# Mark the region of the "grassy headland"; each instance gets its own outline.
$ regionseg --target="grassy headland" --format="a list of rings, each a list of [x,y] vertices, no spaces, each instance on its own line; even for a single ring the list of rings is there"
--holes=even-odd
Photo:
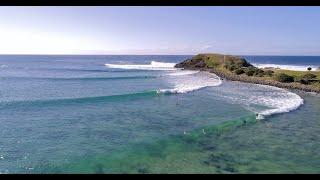
[[[252,65],[247,61],[243,58],[237,56],[218,54],[199,54],[176,65],[175,67],[180,68],[188,69],[209,71],[216,74],[221,77],[229,80],[240,81],[258,84],[270,85],[278,87],[283,88],[306,91],[309,92],[315,92],[320,93],[320,71],[297,71],[287,70],[272,68],[263,68],[265,69],[258,68]]]

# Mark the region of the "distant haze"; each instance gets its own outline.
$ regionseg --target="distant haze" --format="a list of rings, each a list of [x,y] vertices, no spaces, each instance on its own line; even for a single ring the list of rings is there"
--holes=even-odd
[[[211,52],[245,55],[320,55],[320,7],[0,7],[0,54],[160,54],[193,54]]]

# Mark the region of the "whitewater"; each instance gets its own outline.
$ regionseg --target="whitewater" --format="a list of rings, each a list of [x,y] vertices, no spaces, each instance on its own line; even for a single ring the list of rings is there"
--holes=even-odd
[[[174,69],[175,63],[168,63],[153,61],[152,60],[150,64],[105,64],[105,66],[111,68],[128,69],[145,70],[158,70],[175,71],[176,69],[175,67]]]
[[[231,102],[239,104],[243,106],[247,109],[256,113],[256,119],[263,119],[268,116],[275,114],[286,113],[295,110],[301,106],[304,102],[300,96],[287,90],[271,86],[265,85],[250,84],[251,89],[238,89],[235,91],[234,89],[224,90],[224,94],[218,93],[217,94]],[[216,75],[211,73],[192,70],[185,70],[178,68],[174,68],[175,63],[170,63],[151,61],[150,64],[105,64],[105,66],[109,68],[128,69],[146,70],[147,71],[153,70],[162,71],[170,71],[172,72],[161,76],[166,78],[167,82],[172,85],[172,88],[162,89],[158,89],[156,93],[171,94],[187,93],[209,87],[217,87],[222,84],[222,80]],[[256,108],[253,106],[263,106],[263,109]]]
[[[253,65],[259,68],[277,68],[286,70],[303,71],[307,71],[309,67],[311,67],[311,71],[317,71],[318,69],[318,67],[314,65],[290,65],[274,64],[263,64],[253,63]]]

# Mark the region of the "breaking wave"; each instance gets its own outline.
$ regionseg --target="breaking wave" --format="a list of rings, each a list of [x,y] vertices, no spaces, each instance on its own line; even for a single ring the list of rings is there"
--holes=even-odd
[[[176,70],[178,69],[173,67],[177,64],[175,63],[167,63],[163,62],[151,61],[151,63],[149,64],[105,64],[105,66],[109,68],[126,69],[146,70],[162,70],[169,71]]]
[[[174,73],[166,74],[169,76],[181,76],[195,74],[199,72],[199,71],[185,70],[181,71],[175,72]]]
[[[257,101],[258,100],[261,104],[266,106],[270,108],[270,109],[263,110],[259,112],[258,111],[257,119],[264,119],[265,116],[269,116],[275,114],[284,113],[289,112],[295,110],[299,107],[304,103],[303,99],[298,95],[289,91],[275,87],[268,86],[270,87],[267,87],[271,89],[271,90],[268,96],[262,96],[264,97],[258,96],[255,101]],[[254,98],[250,98],[251,101],[254,102]]]
[[[212,74],[201,72],[192,72],[194,73],[189,73],[189,74],[182,77],[172,78],[174,79],[168,79],[169,83],[173,84],[175,86],[172,88],[166,89],[162,89],[158,90],[158,93],[169,93],[173,94],[178,93],[186,93],[197,90],[207,87],[214,86],[218,86],[222,83],[221,79],[217,76]],[[182,74],[178,75],[179,76]]]
[[[201,89],[206,87],[213,86],[219,86],[222,82],[219,77],[212,74],[206,73],[200,73],[199,71],[187,70],[183,70],[174,67],[176,63],[167,63],[163,62],[151,61],[150,64],[143,64],[139,65],[135,64],[104,64],[109,68],[129,69],[152,70],[177,71],[172,73],[169,73],[160,77],[167,76],[171,76],[167,78],[166,77],[166,81],[173,86],[173,88],[161,89],[157,90],[157,93],[171,94],[180,93],[185,93]]]
[[[317,67],[313,65],[314,66],[300,65],[288,65],[272,64],[252,64],[255,66],[261,68],[277,68],[287,70],[304,71],[308,71],[307,68],[310,67],[313,69],[310,71],[316,71],[318,67]]]
[[[283,89],[271,86],[243,83],[238,83],[242,85],[225,88],[216,88],[217,95],[222,95],[224,99],[234,103],[240,103],[249,110],[255,112],[257,116],[256,119],[264,119],[266,116],[293,111],[303,104],[303,100],[299,95]],[[175,70],[175,72],[167,74],[165,80],[172,86],[168,88],[159,89],[155,92],[159,94],[171,94],[186,93],[198,90],[203,88],[217,86],[221,85],[222,83],[221,79],[217,76],[211,73],[188,70],[183,70],[175,68],[174,69],[175,63],[168,63],[152,61],[150,62],[152,63],[143,65],[115,64],[104,64],[110,68],[130,69],[151,70]],[[293,66],[281,66],[282,69],[300,69],[301,70],[307,67],[298,66],[300,68]],[[279,65],[262,64],[264,65],[256,65],[259,67],[275,67]]]
[[[296,109],[301,106],[304,102],[302,98],[298,95],[287,90],[271,86],[245,83],[237,82],[233,82],[231,83],[224,83],[225,86],[217,89],[215,93],[216,96],[221,97],[226,100],[232,103],[240,104],[247,109],[253,112],[257,115],[256,119],[263,119],[267,116],[275,114],[283,113],[292,111]]]

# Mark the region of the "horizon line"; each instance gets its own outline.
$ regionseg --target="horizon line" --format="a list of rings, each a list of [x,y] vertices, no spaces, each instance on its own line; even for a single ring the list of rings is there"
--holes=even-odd
[[[214,52],[210,53],[206,53],[188,54],[0,54],[0,56],[8,56],[12,55],[19,56],[41,56],[194,56],[200,54],[223,54],[227,55],[244,56],[320,56],[320,54],[318,55],[285,55],[269,54],[271,55],[263,54],[240,54],[222,53],[217,53]]]

